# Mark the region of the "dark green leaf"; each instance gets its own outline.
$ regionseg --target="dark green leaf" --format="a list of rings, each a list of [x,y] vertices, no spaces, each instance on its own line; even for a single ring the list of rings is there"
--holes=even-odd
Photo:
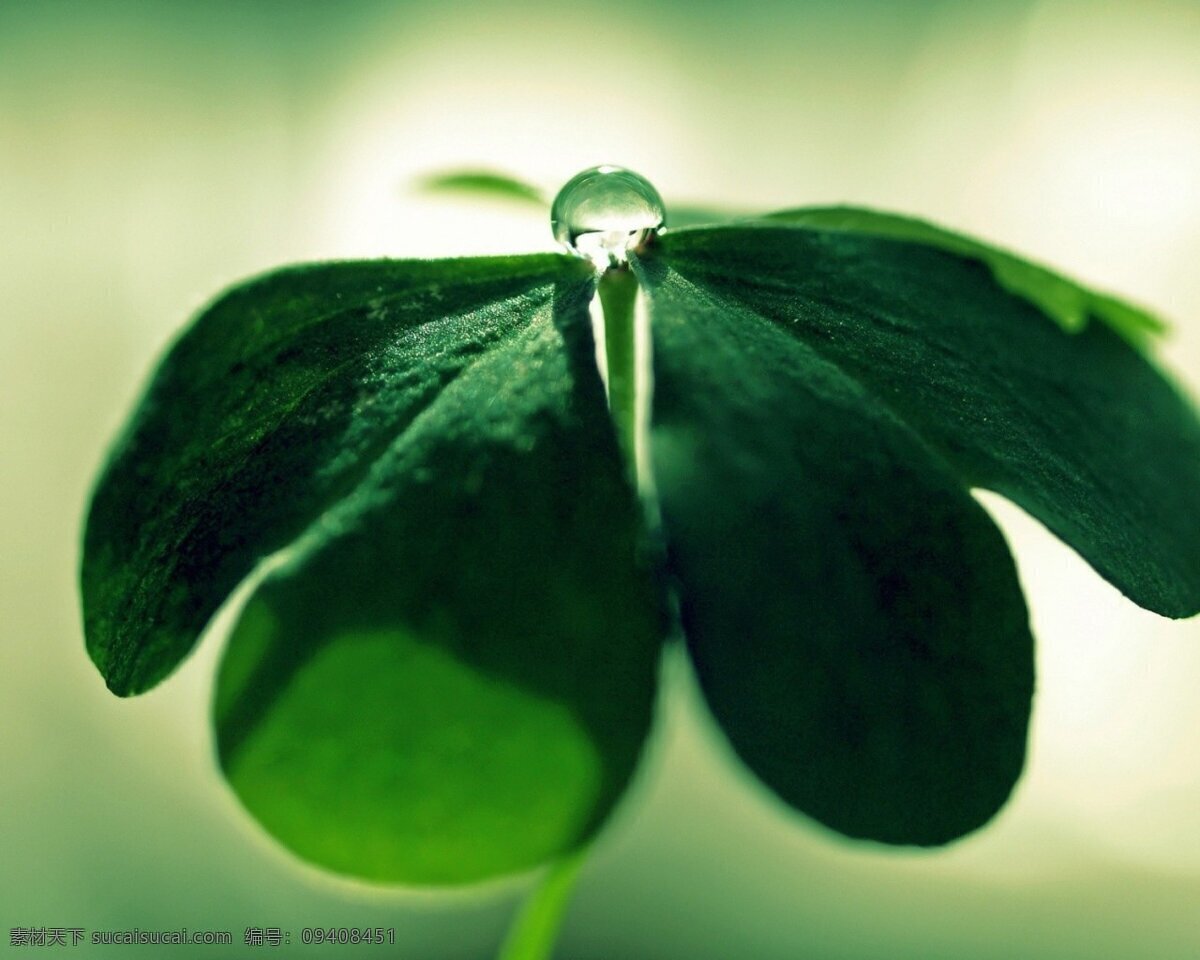
[[[999,533],[942,462],[863,386],[776,324],[718,292],[707,277],[693,284],[652,254],[642,267],[649,286],[655,381],[651,453],[671,571],[678,583],[684,630],[706,699],[742,759],[783,799],[844,834],[895,843],[936,844],[955,838],[987,821],[1005,801],[1022,767],[1032,688],[1032,642],[1012,561]],[[660,249],[668,265],[688,251],[682,234]]]
[[[1144,357],[1104,324],[1092,324],[1073,335],[1048,322],[1030,305],[996,285],[988,269],[977,261],[915,244],[851,233],[759,226],[687,231],[661,237],[655,254],[699,287],[722,300],[735,315],[766,319],[859,382],[952,464],[964,484],[1000,492],[1036,516],[1136,603],[1170,617],[1190,616],[1200,610],[1200,428],[1192,408]]]
[[[655,581],[639,558],[640,511],[626,479],[595,365],[587,304],[591,286],[576,284],[549,304],[527,306],[520,329],[488,349],[395,438],[355,493],[302,540],[294,560],[264,580],[234,631],[219,678],[215,711],[222,767],[241,799],[270,832],[306,859],[334,870],[376,879],[427,884],[464,882],[533,866],[577,847],[593,832],[630,777],[649,724],[662,634]]]
[[[575,277],[585,283],[587,271],[571,258],[548,256],[454,261],[337,263],[285,269],[231,291],[205,310],[168,353],[97,485],[88,519],[81,576],[87,648],[113,691],[124,696],[154,686],[188,652],[211,615],[260,558],[290,543],[318,514],[354,489],[400,431],[486,350],[522,333],[529,311],[550,301],[555,282]]]
[[[1154,336],[1164,332],[1165,326],[1159,318],[1114,297],[1095,292],[1044,267],[972,238],[915,218],[854,207],[827,207],[789,210],[769,215],[765,220],[915,242],[976,259],[987,265],[997,283],[1012,294],[1026,299],[1069,332],[1081,331],[1093,317],[1102,321],[1134,344],[1143,345]]]

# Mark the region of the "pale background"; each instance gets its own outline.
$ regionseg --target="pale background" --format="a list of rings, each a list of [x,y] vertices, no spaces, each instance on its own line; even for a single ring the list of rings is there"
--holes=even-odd
[[[527,880],[442,896],[364,888],[303,867],[260,834],[216,774],[206,714],[221,630],[162,687],[132,702],[110,697],[82,650],[75,585],[79,530],[91,478],[157,354],[190,313],[226,284],[286,261],[365,255],[439,255],[551,248],[543,215],[416,195],[412,178],[443,166],[488,165],[554,188],[584,166],[613,161],[645,173],[666,197],[753,210],[842,200],[920,214],[1023,251],[1163,312],[1176,329],[1160,356],[1195,396],[1200,386],[1200,4],[1193,2],[866,2],[514,4],[23,2],[0,1],[0,927],[31,926],[232,928],[235,947],[167,948],[166,957],[241,956],[244,926],[395,925],[402,946],[343,948],[344,957],[486,958]],[[1027,776],[995,823],[945,851],[915,854],[838,841],[787,810],[741,773],[674,663],[659,730],[638,783],[585,870],[557,956],[579,960],[1053,958],[1185,960],[1200,952],[1200,622],[1168,622],[1132,607],[1033,521],[989,497],[1013,543],[1039,635],[1039,683]],[[124,957],[131,948],[78,949]]]

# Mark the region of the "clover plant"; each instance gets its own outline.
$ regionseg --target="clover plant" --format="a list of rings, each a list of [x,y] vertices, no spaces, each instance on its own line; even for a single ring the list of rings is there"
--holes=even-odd
[[[505,957],[547,956],[572,872],[629,782],[651,725],[663,643],[685,644],[710,710],[744,765],[793,808],[845,836],[899,845],[943,845],[982,826],[1003,806],[1022,770],[1034,683],[1033,638],[1006,540],[969,490],[992,489],[1038,518],[1135,603],[1172,618],[1200,612],[1200,426],[1190,405],[1146,356],[1158,323],[1141,311],[996,249],[916,220],[854,208],[804,209],[707,226],[665,230],[659,194],[636,173],[604,166],[576,176],[554,202],[554,229],[568,253],[458,259],[333,262],[287,267],[235,287],[204,309],[167,353],[101,473],[87,518],[81,577],[87,649],[113,693],[125,697],[151,688],[175,669],[234,588],[272,555],[231,633],[217,679],[213,716],[220,769],[252,817],[295,854],[328,870],[381,882],[450,886],[557,863],[513,932]],[[482,175],[461,183],[528,196],[523,185]],[[604,318],[597,352],[589,306],[598,294]]]

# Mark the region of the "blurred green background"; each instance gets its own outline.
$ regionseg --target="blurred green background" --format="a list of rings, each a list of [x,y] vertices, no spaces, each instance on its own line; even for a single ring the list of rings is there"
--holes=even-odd
[[[12,926],[233,929],[235,945],[140,949],[172,958],[242,956],[245,926],[395,926],[396,947],[292,948],[287,955],[477,959],[488,956],[528,878],[451,895],[372,889],[315,872],[273,845],[244,814],[216,772],[207,714],[222,625],[170,681],[133,702],[110,697],[82,650],[75,586],[78,535],[90,481],[157,354],[190,313],[228,283],[287,261],[371,255],[440,255],[552,248],[546,217],[520,208],[419,195],[412,178],[443,167],[490,166],[553,188],[587,165],[614,161],[645,173],[667,198],[753,210],[841,200],[916,213],[1023,251],[1162,311],[1176,326],[1161,355],[1195,397],[1200,386],[1200,5],[1191,0],[953,2],[633,2],[288,3],[284,1],[0,3],[0,628],[0,951]],[[840,841],[785,809],[745,776],[709,723],[681,664],[670,663],[660,725],[636,788],[602,837],[569,912],[558,956],[580,960],[1047,958],[1193,958],[1200,953],[1200,622],[1171,623],[1132,607],[1032,520],[988,496],[1014,546],[1039,636],[1039,681],[1028,770],[1011,803],[991,826],[944,851],[914,853]],[[128,956],[137,947],[78,948],[61,952]]]

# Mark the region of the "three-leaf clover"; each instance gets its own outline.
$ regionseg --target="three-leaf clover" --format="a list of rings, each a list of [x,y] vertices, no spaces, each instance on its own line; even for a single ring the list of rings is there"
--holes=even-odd
[[[112,690],[123,697],[153,687],[181,662],[229,593],[268,557],[275,557],[241,613],[222,660],[213,710],[221,769],[246,808],[283,844],[319,866],[380,881],[451,885],[520,870],[572,854],[596,832],[629,782],[650,724],[663,642],[681,634],[710,708],[744,764],[791,806],[845,835],[896,844],[941,845],[983,825],[1005,802],[1022,769],[1035,676],[1027,612],[1006,542],[969,489],[993,489],[1036,516],[1138,605],[1175,618],[1200,612],[1200,422],[1143,351],[1157,323],[1137,309],[976,241],[909,219],[854,209],[810,209],[704,227],[664,230],[654,188],[627,171],[602,167],[572,180],[555,205],[560,237],[580,253],[427,261],[338,262],[286,268],[232,289],[201,313],[164,358],[97,484],[85,533],[82,590],[88,650]],[[598,291],[605,313],[602,379],[588,306]],[[640,327],[633,304],[643,294],[649,315]]]

